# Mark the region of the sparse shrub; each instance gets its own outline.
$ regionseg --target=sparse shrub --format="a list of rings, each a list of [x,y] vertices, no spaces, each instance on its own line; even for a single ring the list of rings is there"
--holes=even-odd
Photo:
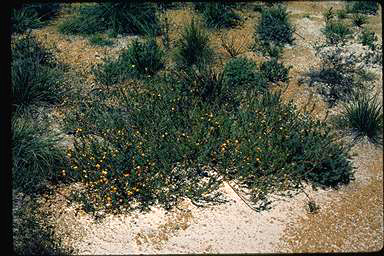
[[[85,6],[81,8],[78,14],[60,24],[59,25],[59,32],[66,34],[91,34],[99,32],[104,32],[111,30],[116,34],[148,34],[152,35],[160,32],[158,21],[156,15],[156,9],[152,3],[120,2],[98,3],[92,6]]]
[[[25,193],[34,193],[39,191],[44,186],[47,181],[57,181],[59,176],[59,171],[62,170],[65,165],[65,158],[64,151],[57,146],[59,138],[53,134],[47,133],[47,127],[38,123],[39,122],[26,115],[14,114],[12,120],[12,142],[11,146],[12,150],[12,186],[13,188]]]
[[[94,34],[96,35],[92,35],[89,39],[89,42],[94,45],[103,46],[109,46],[113,45],[113,41],[108,39],[103,38],[100,34]]]
[[[369,31],[368,29],[364,29],[360,35],[359,36],[359,40],[362,45],[368,46],[371,50],[375,50],[375,42],[377,41],[377,37],[374,32]]]
[[[326,39],[329,44],[334,44],[343,43],[349,38],[352,33],[352,32],[348,27],[347,25],[339,21],[329,21],[331,22],[327,22],[325,28],[322,29],[322,33],[325,35]]]
[[[11,94],[12,104],[14,108],[27,107],[33,104],[52,103],[58,102],[61,98],[65,91],[62,84],[64,75],[62,68],[56,62],[51,51],[40,46],[34,37],[28,35],[16,40],[12,47],[11,78],[12,83]]]
[[[257,69],[257,64],[253,61],[249,60],[245,58],[235,58],[231,59],[225,64],[223,73],[224,77],[223,78],[226,85],[229,91],[235,92],[238,88],[242,88],[242,90],[252,87],[258,91],[263,92],[267,86],[267,82],[261,73]]]
[[[280,44],[291,43],[293,42],[293,35],[294,29],[293,25],[289,22],[288,15],[286,8],[281,5],[277,5],[270,8],[263,9],[261,19],[256,29],[256,33],[255,37],[262,41],[267,42],[272,42],[276,44]]]
[[[347,4],[347,10],[350,12],[355,13],[359,13],[375,15],[379,7],[378,5],[379,5],[378,1],[374,1],[368,0],[370,1],[355,1],[348,3]]]
[[[221,40],[221,46],[228,52],[231,57],[235,57],[240,54],[241,54],[245,47],[244,46],[244,41],[242,41],[239,38],[232,35],[232,36],[221,34],[220,38]],[[240,42],[240,43],[237,42],[241,41]],[[236,40],[234,39],[237,38]]]
[[[343,122],[347,127],[351,128],[357,138],[367,136],[369,140],[375,143],[382,143],[383,125],[383,116],[382,107],[378,101],[374,98],[370,98],[364,95],[346,104],[343,113]]]
[[[226,3],[202,3],[197,9],[201,12],[206,25],[213,28],[222,28],[233,27],[241,23],[241,17],[234,12],[231,6]]]
[[[190,24],[185,27],[177,46],[176,53],[176,62],[179,66],[184,67],[189,67],[193,65],[201,65],[208,64],[212,62],[213,52],[209,45],[209,36],[193,19]]]
[[[12,32],[18,33],[22,33],[28,29],[32,29],[42,27],[58,13],[60,7],[58,3],[45,3],[43,4],[24,4],[17,6],[15,6],[12,10],[11,16]]]
[[[354,26],[360,27],[367,22],[367,17],[363,15],[359,14],[354,14],[352,18],[352,22]]]
[[[288,81],[288,72],[290,68],[286,68],[283,64],[279,63],[278,62],[276,58],[273,58],[270,60],[262,63],[260,67],[260,71],[268,80],[269,81],[274,83],[280,81],[284,82]]]
[[[151,38],[142,43],[137,40],[133,41],[129,48],[121,53],[117,60],[113,60],[108,57],[103,64],[98,64],[93,68],[93,72],[99,82],[106,85],[111,85],[122,81],[131,77],[139,77],[139,78],[151,76],[157,73],[164,65],[164,53],[160,47],[157,44],[154,38]]]
[[[343,9],[336,11],[336,15],[338,18],[339,19],[346,19],[347,17],[347,10]]]

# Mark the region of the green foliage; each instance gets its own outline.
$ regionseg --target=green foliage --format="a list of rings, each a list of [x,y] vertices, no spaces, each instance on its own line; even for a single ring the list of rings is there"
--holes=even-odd
[[[59,3],[52,3],[48,4],[47,3],[43,4],[24,4],[17,6],[12,9],[11,16],[12,32],[17,33],[22,33],[28,29],[32,29],[41,27],[54,17],[55,17],[58,12],[60,8]]]
[[[200,7],[195,8],[201,12],[204,19],[205,23],[208,27],[215,28],[224,28],[233,27],[239,25],[240,21],[241,21],[241,17],[234,12],[232,7],[226,3],[211,3],[195,3]]]
[[[325,36],[328,44],[333,44],[343,43],[351,36],[352,32],[345,23],[343,23],[339,21],[329,21],[328,23],[327,21],[325,28],[322,29],[322,32]]]
[[[34,193],[39,191],[45,184],[48,180],[53,181],[57,181],[59,176],[59,170],[63,168],[65,164],[64,159],[65,159],[64,152],[57,145],[59,139],[56,135],[48,133],[46,125],[41,125],[31,117],[27,115],[14,114],[12,121],[12,125],[11,129],[12,133],[12,186],[13,188],[25,193]]]
[[[336,15],[338,19],[346,19],[347,17],[347,10],[343,9],[336,11]]]
[[[291,67],[286,68],[282,63],[278,63],[277,59],[275,57],[270,60],[262,63],[260,67],[260,72],[265,76],[267,80],[273,83],[280,81],[285,82],[289,81],[288,80],[288,72],[290,68]]]
[[[157,73],[160,69],[164,67],[164,52],[157,44],[154,38],[150,38],[143,42],[136,40],[131,44],[129,48],[121,53],[117,60],[113,60],[108,57],[103,64],[96,65],[93,69],[96,79],[101,83],[107,85],[111,85],[122,81],[131,77],[136,77],[140,78],[145,77],[149,77]]]
[[[223,78],[228,91],[234,91],[239,90],[236,88],[246,88],[250,87],[254,88],[258,91],[263,92],[267,86],[267,82],[257,69],[257,64],[253,61],[249,60],[245,58],[232,58],[225,64],[223,73],[224,77]]]
[[[369,31],[368,29],[364,29],[360,35],[359,36],[359,40],[362,45],[368,46],[371,50],[375,50],[376,46],[375,47],[375,43],[378,39],[374,32]]]
[[[262,10],[262,14],[260,22],[256,29],[256,33],[255,37],[262,41],[267,42],[271,42],[277,44],[293,43],[293,36],[294,28],[290,22],[289,23],[288,14],[286,8],[281,5],[277,5],[270,8],[266,8]]]
[[[350,12],[354,13],[358,13],[367,14],[376,15],[379,5],[378,1],[374,1],[370,0],[368,1],[355,1],[348,3],[347,4],[347,10]]]
[[[159,33],[159,26],[156,14],[156,9],[153,3],[119,2],[111,2],[109,3],[98,3],[92,6],[85,6],[81,8],[78,14],[60,24],[59,25],[59,32],[66,34],[91,34],[99,32],[104,32],[111,30],[116,34],[149,34],[151,35]]]
[[[374,98],[370,98],[364,95],[347,104],[346,103],[343,113],[343,123],[348,127],[352,129],[356,136],[356,138],[367,136],[370,141],[374,143],[382,143],[383,125],[383,116],[382,107],[378,101]]]
[[[103,46],[109,46],[113,45],[113,41],[108,39],[103,38],[100,34],[94,34],[96,35],[92,35],[89,39],[89,42],[94,45]]]
[[[202,30],[201,25],[196,24],[196,23],[193,19],[190,24],[185,27],[177,46],[175,57],[176,59],[176,63],[181,67],[189,67],[193,65],[201,65],[208,64],[212,62],[213,52],[209,45],[209,36],[206,31]]]
[[[11,79],[12,83],[11,94],[12,104],[14,108],[26,107],[33,104],[52,103],[58,102],[61,98],[65,91],[62,84],[63,80],[63,72],[61,68],[56,62],[50,49],[46,49],[40,46],[34,37],[27,35],[16,40],[12,46]]]
[[[360,27],[364,24],[367,23],[367,17],[363,15],[359,14],[355,14],[354,16],[353,14],[352,20],[352,24],[355,26]]]

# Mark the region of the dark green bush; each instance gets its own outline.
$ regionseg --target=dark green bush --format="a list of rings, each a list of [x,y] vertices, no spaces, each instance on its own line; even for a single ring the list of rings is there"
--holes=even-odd
[[[89,39],[89,42],[94,45],[103,46],[109,46],[113,45],[113,41],[108,39],[103,38],[100,34],[94,34],[96,35],[92,35]]]
[[[247,88],[251,87],[256,89],[258,91],[263,92],[267,86],[267,82],[257,69],[257,65],[255,62],[242,57],[240,58],[235,58],[231,59],[225,64],[223,73],[223,77],[227,90],[235,92],[240,88]]]
[[[226,3],[196,3],[197,9],[201,12],[206,25],[212,28],[222,28],[233,27],[240,24],[242,18],[234,12],[232,7]]]
[[[355,134],[357,139],[358,138],[365,136],[374,143],[382,143],[383,125],[383,116],[382,107],[378,101],[374,98],[370,98],[366,96],[362,96],[347,104],[346,103],[343,113],[343,120],[346,127],[351,128]]]
[[[12,9],[11,16],[12,32],[18,33],[22,33],[28,29],[38,28],[46,24],[50,20],[56,16],[59,11],[60,7],[59,3],[47,3],[43,4],[24,4],[16,6]]]
[[[32,104],[53,103],[58,102],[61,98],[65,91],[62,84],[64,76],[62,68],[56,63],[51,50],[43,48],[39,45],[34,37],[28,35],[15,41],[12,47],[11,78],[12,84],[11,93],[12,105],[16,108],[25,107]]]
[[[327,22],[325,28],[322,29],[322,32],[325,36],[328,44],[333,44],[343,43],[351,36],[352,32],[345,23],[343,23],[339,21],[329,21],[331,22]]]
[[[142,43],[137,40],[134,41],[129,48],[121,53],[117,60],[113,60],[108,57],[103,64],[98,64],[93,68],[93,72],[99,82],[106,85],[111,85],[122,81],[131,77],[136,77],[141,78],[147,76],[151,76],[157,73],[160,69],[164,67],[164,53],[160,47],[157,44],[154,38],[151,38]]]
[[[368,0],[370,1],[354,1],[350,3],[347,4],[347,8],[349,12],[355,13],[359,13],[375,15],[379,7],[379,5],[378,1],[374,1]]]
[[[279,63],[278,62],[276,58],[273,58],[270,60],[262,63],[260,67],[260,71],[267,80],[273,83],[280,81],[285,82],[289,81],[288,80],[288,72],[290,68],[291,67],[286,68],[283,64]]]
[[[354,16],[353,14],[352,20],[352,24],[355,26],[360,27],[366,23],[367,23],[367,17],[363,15],[359,14],[355,14]]]
[[[106,32],[107,30],[111,30],[116,34],[151,34],[151,35],[159,33],[160,29],[156,15],[156,9],[153,3],[145,2],[146,3],[126,2],[111,2],[109,3],[98,3],[93,6],[85,6],[80,9],[79,13],[59,25],[59,32],[66,34],[91,34],[99,32]]]
[[[176,53],[176,62],[179,66],[184,67],[189,67],[193,65],[201,65],[208,64],[212,62],[213,52],[209,45],[209,36],[193,19],[190,24],[185,27],[177,46]]]
[[[294,29],[293,25],[289,22],[288,15],[286,8],[281,5],[277,5],[270,8],[266,8],[262,10],[262,14],[260,22],[256,29],[256,35],[255,37],[262,41],[269,43],[270,42],[277,44],[293,43],[293,36]]]
[[[364,29],[360,35],[359,36],[359,40],[362,45],[368,46],[371,50],[375,50],[376,46],[375,47],[375,43],[378,39],[374,32],[369,31],[368,29]]]
[[[62,170],[65,165],[65,156],[64,151],[58,147],[59,138],[55,135],[47,132],[47,127],[38,123],[39,122],[26,115],[14,114],[12,121],[12,145],[12,186],[13,188],[25,193],[32,193],[37,192],[44,186],[47,181],[57,181],[61,170]]]

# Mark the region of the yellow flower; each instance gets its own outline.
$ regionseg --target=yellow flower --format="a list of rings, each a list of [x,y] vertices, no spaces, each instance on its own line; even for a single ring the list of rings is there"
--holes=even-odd
[[[127,192],[128,196],[130,196],[134,193],[130,191],[129,191]]]
[[[100,165],[98,164],[96,164],[96,168],[99,169],[100,167]]]
[[[258,158],[256,158],[256,161],[260,161],[260,159]]]

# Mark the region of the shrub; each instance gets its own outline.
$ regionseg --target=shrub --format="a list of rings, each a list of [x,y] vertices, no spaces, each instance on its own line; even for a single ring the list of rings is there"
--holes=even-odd
[[[253,61],[249,60],[245,58],[232,58],[225,64],[223,74],[224,83],[226,84],[227,90],[235,92],[239,88],[245,88],[252,87],[261,92],[265,90],[267,85],[265,78],[258,72],[257,68],[257,64]]]
[[[367,46],[372,50],[375,50],[375,42],[377,41],[377,37],[374,32],[369,31],[368,29],[364,29],[360,35],[359,36],[359,40],[362,45]]]
[[[242,18],[234,12],[231,6],[226,3],[199,3],[203,5],[197,9],[202,12],[205,23],[208,27],[215,28],[222,28],[233,27],[239,24]]]
[[[178,45],[176,51],[176,62],[179,66],[184,67],[189,67],[193,65],[200,65],[209,64],[212,60],[213,55],[213,51],[209,45],[209,36],[193,19],[190,24],[186,26],[181,36],[181,38],[178,42]]]
[[[286,68],[283,64],[279,63],[278,62],[276,58],[273,58],[270,60],[262,63],[260,67],[260,72],[265,76],[267,80],[274,83],[280,81],[284,82],[288,81],[288,72],[290,68]]]
[[[89,42],[94,45],[103,46],[109,46],[113,45],[113,41],[108,39],[103,38],[100,34],[94,34],[96,35],[92,35],[89,39]]]
[[[334,17],[333,7],[332,7],[328,9],[323,13],[323,15],[326,23],[327,23],[333,19]]]
[[[347,17],[347,10],[344,9],[336,11],[336,15],[338,18],[339,19],[346,19]]]
[[[344,122],[346,126],[352,129],[356,136],[356,138],[367,136],[369,140],[375,143],[382,143],[383,125],[383,116],[382,107],[378,101],[374,98],[370,98],[366,96],[361,97],[356,99],[348,104],[346,104],[344,109],[343,116]]]
[[[262,10],[261,20],[256,29],[256,37],[265,42],[272,42],[278,44],[292,43],[293,39],[292,35],[294,31],[294,28],[290,22],[289,23],[288,14],[286,8],[281,5],[278,5],[273,7],[266,9],[268,8]]]
[[[162,50],[157,44],[154,38],[148,39],[143,43],[135,40],[127,50],[123,51],[116,61],[110,58],[105,59],[104,63],[96,65],[93,70],[96,80],[105,85],[112,85],[122,81],[131,77],[136,77],[141,78],[147,76],[151,76],[157,73],[164,65],[164,53]]]
[[[351,3],[348,3],[347,8],[349,12],[355,13],[359,13],[375,15],[379,7],[378,5],[379,5],[377,1],[355,1]]]
[[[347,26],[347,25],[341,22],[337,21],[331,21],[327,23],[324,29],[322,29],[322,33],[326,36],[327,43],[332,44],[344,43],[350,36],[352,32]]]
[[[238,44],[239,40],[235,40],[235,36],[232,35],[232,36],[221,34],[220,36],[221,42],[221,46],[228,52],[231,57],[235,57],[241,53],[243,51],[244,47],[244,40],[243,42],[241,38],[240,41],[240,45]]]
[[[28,29],[38,28],[46,24],[46,21],[48,21],[55,17],[59,10],[61,6],[57,3],[53,3],[47,4],[25,4],[16,6],[12,10],[11,16],[12,32],[18,33],[22,33]]]
[[[47,181],[57,181],[59,176],[59,171],[62,170],[65,165],[65,158],[64,151],[57,146],[59,139],[56,135],[48,133],[46,126],[38,124],[37,121],[26,115],[14,114],[12,121],[12,145],[12,186],[13,188],[25,193],[34,193],[39,191],[44,186]]]
[[[360,27],[367,22],[367,17],[363,15],[358,14],[354,14],[356,15],[353,15],[352,20],[353,25],[358,26],[356,27]]]
[[[12,85],[11,91],[12,105],[17,108],[28,106],[32,104],[53,103],[58,102],[61,98],[65,91],[62,83],[64,74],[61,68],[56,62],[50,50],[41,47],[34,38],[28,35],[17,40],[12,47],[11,77]]]
[[[111,30],[116,34],[151,34],[151,35],[159,33],[159,26],[154,5],[150,3],[119,2],[115,3],[104,3],[96,4],[93,6],[85,6],[81,8],[78,14],[60,24],[59,25],[59,32],[66,34],[91,34],[99,32],[106,32],[107,30]]]

